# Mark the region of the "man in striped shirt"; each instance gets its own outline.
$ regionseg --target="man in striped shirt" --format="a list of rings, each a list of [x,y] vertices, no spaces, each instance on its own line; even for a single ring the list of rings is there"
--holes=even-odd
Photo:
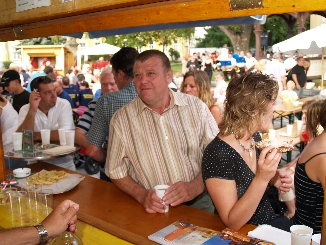
[[[197,97],[169,90],[168,86],[172,79],[173,73],[168,59],[164,53],[156,50],[148,50],[137,56],[134,68],[134,82],[138,96],[114,114],[110,124],[108,149],[106,165],[106,173],[114,184],[123,191],[131,196],[143,205],[148,213],[164,213],[165,207],[162,201],[167,205],[175,206],[183,203],[212,212],[214,207],[210,198],[206,192],[201,173],[201,162],[204,149],[218,133],[218,127],[207,106]],[[170,187],[165,191],[165,196],[161,199],[155,195],[154,186],[167,183]]]

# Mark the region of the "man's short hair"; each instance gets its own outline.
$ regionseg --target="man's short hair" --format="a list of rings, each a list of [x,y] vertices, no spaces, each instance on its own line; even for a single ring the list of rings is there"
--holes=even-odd
[[[51,77],[50,79],[48,76],[40,76],[38,77],[37,77],[32,80],[30,85],[31,91],[38,90],[36,91],[40,92],[39,85],[42,84],[47,84],[52,83]]]
[[[62,81],[64,86],[69,86],[70,82],[69,78],[66,76],[65,75],[62,79]]]
[[[82,74],[78,74],[77,77],[78,81],[84,81],[85,80],[85,76]]]
[[[53,67],[49,66],[45,66],[44,71],[44,73],[48,74],[49,73],[53,73]]]
[[[112,74],[112,69],[109,67],[107,67],[103,69],[100,74],[99,79],[101,81],[103,75],[108,74]]]
[[[163,67],[166,72],[171,69],[171,67],[170,62],[167,56],[162,52],[158,50],[148,50],[141,53],[137,56],[136,61],[144,62],[153,57],[157,57],[162,60]]]
[[[117,71],[120,70],[128,77],[133,79],[133,69],[136,58],[139,53],[136,49],[129,47],[122,47],[118,52],[113,55],[110,61],[112,68],[115,72],[119,72]]]

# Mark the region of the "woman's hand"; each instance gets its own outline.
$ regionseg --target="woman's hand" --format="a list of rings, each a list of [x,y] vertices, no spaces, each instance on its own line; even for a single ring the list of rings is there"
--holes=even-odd
[[[281,159],[282,153],[279,153],[277,149],[276,149],[271,146],[269,146],[262,150],[259,157],[257,166],[256,177],[265,181],[268,182],[275,176],[278,165]]]

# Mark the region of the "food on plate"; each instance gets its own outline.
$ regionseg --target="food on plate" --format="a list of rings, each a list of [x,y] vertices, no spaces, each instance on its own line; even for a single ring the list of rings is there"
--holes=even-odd
[[[50,185],[57,182],[61,179],[66,178],[68,175],[68,173],[62,170],[63,171],[58,171],[55,170],[51,171],[42,171],[27,178],[27,182],[30,183],[35,184],[46,185]]]
[[[286,141],[282,140],[274,139],[264,139],[264,140],[257,142],[256,143],[257,148],[261,149],[261,150],[269,146],[271,146],[277,149],[278,149],[279,152],[283,152],[292,151],[294,148],[295,147],[291,144],[292,140],[290,143]]]

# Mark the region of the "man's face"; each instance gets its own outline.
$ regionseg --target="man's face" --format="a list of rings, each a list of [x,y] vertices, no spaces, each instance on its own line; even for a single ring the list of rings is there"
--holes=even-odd
[[[164,71],[163,64],[160,58],[154,56],[143,62],[136,61],[134,68],[134,81],[136,90],[141,100],[150,107],[153,106],[160,106],[159,103],[164,103],[163,99],[169,91],[168,86],[172,79],[172,74],[173,74],[172,70]]]
[[[106,73],[101,75],[101,82],[100,80],[102,93],[103,94],[110,92],[114,92],[119,90],[115,81],[113,73]]]
[[[60,95],[62,93],[63,89],[61,85],[59,85],[59,84],[57,81],[53,83],[54,86],[57,94]]]
[[[59,75],[58,75],[56,79],[56,81],[61,82],[62,84],[62,80],[63,76]]]
[[[304,66],[305,60],[304,58],[300,58],[298,61],[298,65],[300,66]]]
[[[9,82],[9,85],[4,87],[6,91],[10,92],[8,93],[13,93],[15,92],[18,81],[19,80],[13,80]]]
[[[41,106],[46,109],[49,109],[55,106],[57,99],[56,91],[55,87],[53,83],[48,83],[50,84],[40,84],[39,87],[39,93],[41,98],[40,105]]]

